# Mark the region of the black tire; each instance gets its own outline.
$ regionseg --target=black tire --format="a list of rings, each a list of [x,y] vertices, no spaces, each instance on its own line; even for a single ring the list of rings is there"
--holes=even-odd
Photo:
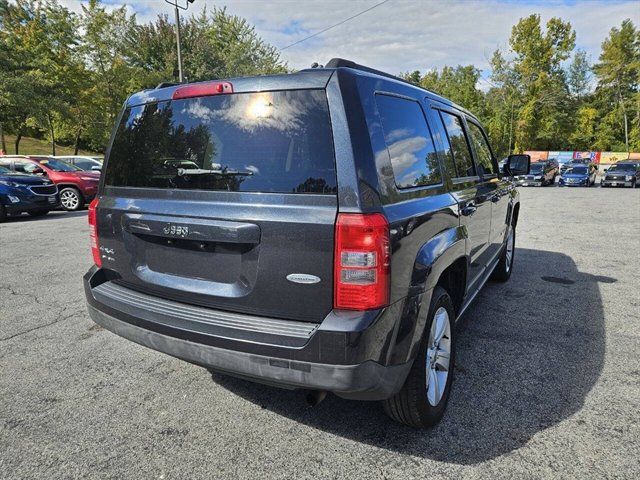
[[[502,282],[508,281],[512,272],[515,255],[516,233],[515,228],[511,224],[507,233],[507,238],[498,262],[491,275],[491,280]],[[508,254],[509,246],[509,235],[512,235],[511,255]]]
[[[77,188],[73,187],[64,187],[60,192],[60,197],[62,206],[65,210],[70,211],[76,211],[81,209],[84,205],[84,199],[81,193]],[[72,201],[74,197],[76,200]]]
[[[39,210],[37,211],[32,211],[28,212],[30,216],[35,217],[41,217],[47,215],[49,212],[49,210]]]
[[[430,427],[438,423],[443,417],[449,397],[455,366],[455,337],[454,324],[455,316],[452,302],[450,296],[443,288],[438,286],[433,292],[424,333],[420,345],[418,354],[414,362],[402,388],[397,394],[383,402],[384,409],[388,416],[400,423],[413,427],[420,428]],[[448,312],[450,325],[450,331],[448,340],[450,344],[450,353],[448,374],[442,396],[435,406],[429,402],[427,394],[428,356],[429,338],[435,314],[442,307]]]
[[[0,204],[0,223],[4,222],[6,220],[7,216],[6,210],[4,206],[5,205]]]

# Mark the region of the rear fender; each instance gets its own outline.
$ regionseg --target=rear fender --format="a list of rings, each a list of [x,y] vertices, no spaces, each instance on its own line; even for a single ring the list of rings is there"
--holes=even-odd
[[[465,241],[467,237],[465,228],[458,226],[443,231],[433,237],[420,248],[414,264],[408,296],[404,299],[402,311],[397,326],[394,339],[392,343],[394,347],[389,350],[388,364],[395,364],[407,362],[415,358],[424,332],[432,293],[443,271],[461,257],[465,257]]]

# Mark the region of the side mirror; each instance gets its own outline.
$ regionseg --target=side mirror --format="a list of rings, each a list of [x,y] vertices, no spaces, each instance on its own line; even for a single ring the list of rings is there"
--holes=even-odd
[[[43,168],[37,167],[31,171],[31,174],[38,175],[45,175],[46,177],[46,173]]]
[[[92,166],[91,169],[92,171],[96,171],[100,172],[101,170],[101,166],[94,165],[96,166]]]
[[[530,171],[531,158],[530,155],[524,154],[515,154],[513,155],[509,155],[504,165],[504,170],[506,174],[510,176],[527,175]]]
[[[604,167],[603,172],[605,172],[609,169],[607,168],[605,168]]]

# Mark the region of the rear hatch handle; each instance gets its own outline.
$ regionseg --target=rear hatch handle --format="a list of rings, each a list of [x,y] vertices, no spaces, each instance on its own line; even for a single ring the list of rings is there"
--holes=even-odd
[[[176,238],[199,241],[227,243],[259,244],[261,231],[258,225],[250,223],[206,219],[159,215],[128,213],[122,216],[123,228],[132,234],[143,235],[149,235],[167,238]]]

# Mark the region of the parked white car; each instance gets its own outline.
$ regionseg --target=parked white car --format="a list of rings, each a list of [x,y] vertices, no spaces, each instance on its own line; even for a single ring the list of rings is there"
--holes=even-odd
[[[74,165],[86,171],[101,171],[102,167],[102,162],[99,161],[92,157],[86,156],[56,156],[55,158],[62,160],[66,162]]]

